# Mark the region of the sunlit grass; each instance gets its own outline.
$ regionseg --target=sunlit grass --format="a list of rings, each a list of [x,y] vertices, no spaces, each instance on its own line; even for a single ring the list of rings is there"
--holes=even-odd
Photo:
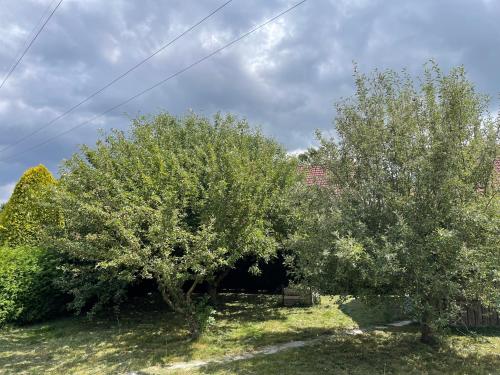
[[[98,317],[91,321],[83,317],[72,317],[25,327],[10,327],[0,331],[0,374],[121,374],[131,370],[149,373],[163,373],[165,366],[172,362],[205,359],[249,351],[263,346],[295,340],[325,336],[322,344],[222,366],[211,366],[192,372],[222,374],[245,373],[266,374],[281,373],[292,374],[307,373],[308,366],[316,370],[308,373],[319,373],[326,366],[348,373],[371,367],[381,372],[385,365],[389,373],[399,373],[383,362],[392,359],[403,368],[424,369],[413,364],[422,359],[439,362],[443,357],[446,363],[464,363],[466,357],[479,362],[482,357],[488,361],[497,361],[500,354],[500,335],[492,330],[475,337],[454,335],[449,338],[450,347],[462,349],[464,357],[449,350],[434,352],[418,343],[416,332],[406,331],[372,334],[362,338],[355,336],[330,338],[326,336],[351,328],[380,323],[398,318],[392,309],[365,305],[352,300],[340,307],[334,297],[323,297],[321,305],[307,308],[287,308],[279,306],[280,296],[252,295],[223,295],[221,306],[215,316],[216,324],[197,341],[191,341],[182,319],[166,310],[155,298],[139,301],[123,309],[119,316]],[[469,369],[491,368],[483,364]],[[278,371],[281,367],[287,371]]]
[[[285,374],[289,375],[320,374],[484,374],[500,374],[500,330],[490,330],[478,338],[451,335],[444,339],[438,348],[419,343],[417,333],[413,327],[386,332],[377,331],[357,336],[332,336],[315,345],[285,351],[271,355],[219,365],[210,365],[198,370],[178,371],[177,374]],[[168,373],[164,369],[157,368],[145,373],[158,375]]]

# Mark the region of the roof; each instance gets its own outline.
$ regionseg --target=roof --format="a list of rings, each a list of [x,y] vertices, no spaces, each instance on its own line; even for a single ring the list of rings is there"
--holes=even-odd
[[[327,186],[327,178],[325,169],[319,166],[302,166],[298,168],[305,173],[306,177],[305,179],[306,185],[310,186],[314,185],[321,186]]]
[[[319,166],[300,166],[299,169],[301,172],[305,172],[306,177],[305,179],[306,185],[311,186],[315,185],[320,186],[328,186],[327,174],[325,169]],[[496,158],[494,162],[494,168],[496,172],[500,174],[500,158]]]

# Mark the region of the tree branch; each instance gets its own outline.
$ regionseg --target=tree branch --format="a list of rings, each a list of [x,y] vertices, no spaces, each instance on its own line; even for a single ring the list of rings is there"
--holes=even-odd
[[[199,281],[199,278],[196,278],[186,294],[186,302],[189,304],[191,301],[191,295],[193,292],[195,288]]]

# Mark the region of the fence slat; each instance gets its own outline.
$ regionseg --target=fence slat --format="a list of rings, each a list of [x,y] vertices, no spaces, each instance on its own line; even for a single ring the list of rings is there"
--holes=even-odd
[[[500,314],[494,308],[486,307],[482,306],[479,302],[470,302],[468,303],[462,303],[462,313],[460,314],[460,318],[457,323],[460,325],[464,325],[468,327],[500,326]]]

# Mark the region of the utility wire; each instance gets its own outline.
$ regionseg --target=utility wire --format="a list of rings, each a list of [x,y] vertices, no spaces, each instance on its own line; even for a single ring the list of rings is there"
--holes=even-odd
[[[22,137],[10,144],[0,150],[1,153],[10,148],[15,146],[43,130],[62,118],[66,116],[73,111],[99,94],[117,82],[161,52],[191,31],[214,15],[234,0],[230,0],[225,2],[206,16],[165,44],[148,56],[106,84],[78,103],[68,109],[47,123],[36,129],[30,133]]]
[[[39,29],[38,31],[24,50],[20,57],[17,60],[8,72],[0,85],[0,90],[4,85],[5,83],[14,71],[21,61],[33,44],[45,27],[61,4],[63,0],[60,0],[59,2]]]
[[[252,34],[306,2],[308,0],[303,0],[281,12],[270,19],[248,31],[221,47],[215,50],[209,54],[190,64],[185,67],[153,85],[143,90],[124,101],[93,117],[63,132],[57,134],[49,138],[44,141],[24,150],[23,152],[0,160],[1,161],[6,161],[18,156],[22,156],[25,153],[39,148],[49,143],[58,138],[102,117],[120,107],[128,103],[183,73],[201,63]]]
[[[52,0],[50,4],[47,6],[39,19],[35,24],[32,29],[28,34],[26,40],[19,46],[17,51],[13,57],[11,63],[8,65],[10,70],[17,60],[19,56],[28,43],[31,39],[37,29],[45,18],[52,7],[56,0]]]

